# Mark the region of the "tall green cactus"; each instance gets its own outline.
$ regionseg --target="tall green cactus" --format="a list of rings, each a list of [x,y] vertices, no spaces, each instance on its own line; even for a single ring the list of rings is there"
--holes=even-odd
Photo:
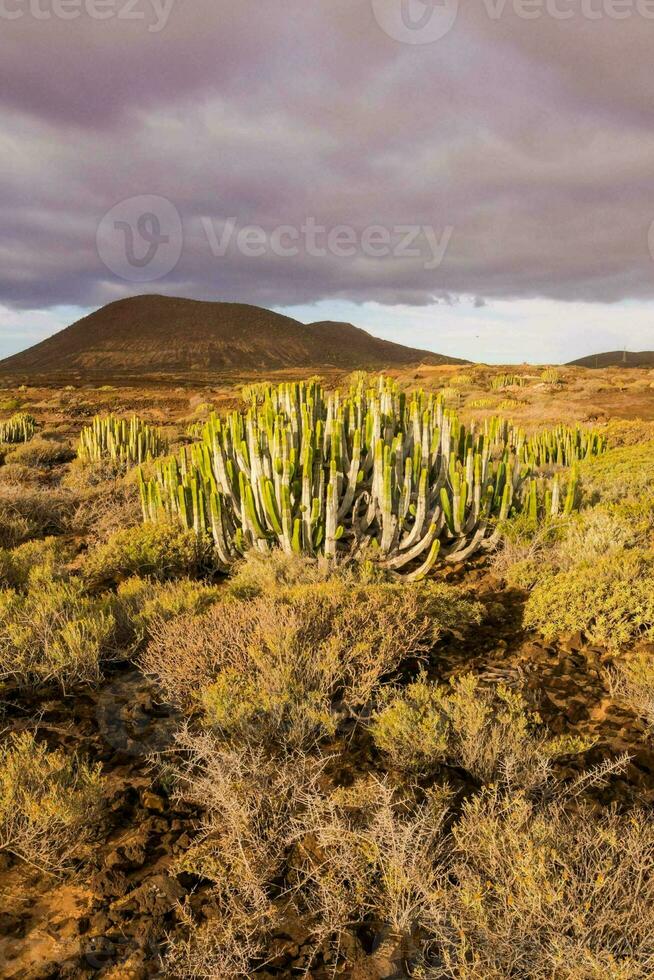
[[[27,442],[32,438],[36,431],[36,421],[33,416],[28,413],[20,412],[15,414],[7,421],[0,424],[0,443],[9,443],[14,444]]]
[[[325,392],[317,382],[256,386],[246,411],[229,413],[223,420],[213,414],[203,429],[201,441],[183,450],[179,458],[160,462],[152,479],[140,478],[144,519],[173,519],[213,538],[219,563],[226,569],[249,548],[266,551],[272,547],[312,555],[370,557],[396,572],[417,564],[409,578],[425,576],[438,558],[452,563],[494,543],[494,525],[512,512],[527,511],[535,520],[555,516],[575,498],[569,480],[563,506],[559,477],[536,479],[542,460],[567,464],[588,453],[601,451],[602,441],[579,430],[558,429],[531,439],[498,417],[467,429],[439,395],[401,392],[397,384],[381,376],[375,388],[366,388],[363,378],[347,392]]]
[[[111,415],[104,417],[96,416],[91,425],[83,428],[80,437],[77,450],[78,458],[84,462],[97,462],[107,460],[122,468],[127,468],[138,465],[162,455],[167,451],[167,444],[157,429],[150,426],[134,415],[129,421]]]

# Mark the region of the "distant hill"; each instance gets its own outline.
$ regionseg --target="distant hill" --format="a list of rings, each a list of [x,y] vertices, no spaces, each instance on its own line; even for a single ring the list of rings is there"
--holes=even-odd
[[[581,366],[591,368],[622,367],[654,367],[654,351],[630,352],[622,350],[607,352],[591,355],[569,362],[569,366]]]
[[[144,295],[113,302],[27,350],[0,361],[0,376],[67,377],[115,379],[155,376],[194,376],[211,372],[270,371],[288,368],[374,369],[422,363],[434,365],[466,362],[382,340],[348,323],[320,322],[306,325],[294,319],[262,308],[243,304],[199,301],[153,295]]]

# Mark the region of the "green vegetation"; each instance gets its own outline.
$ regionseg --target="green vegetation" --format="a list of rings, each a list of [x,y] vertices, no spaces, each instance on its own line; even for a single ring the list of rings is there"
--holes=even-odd
[[[109,461],[116,466],[125,469],[167,453],[167,445],[158,430],[148,425],[135,416],[128,421],[111,415],[106,417],[96,417],[90,426],[84,428],[81,433],[77,452],[80,460],[87,463],[98,463],[104,460]]]
[[[231,412],[224,422],[213,416],[203,431],[202,442],[183,451],[181,457],[158,464],[153,479],[141,478],[143,513],[147,521],[176,520],[199,535],[211,534],[219,567],[227,570],[248,550],[268,551],[274,545],[289,553],[370,559],[392,571],[400,571],[419,559],[423,562],[407,577],[419,580],[440,557],[449,562],[461,561],[494,542],[493,522],[525,510],[533,520],[570,512],[576,503],[576,474],[572,471],[563,490],[559,477],[535,479],[541,462],[569,465],[580,457],[604,450],[598,434],[562,428],[530,438],[497,418],[490,419],[480,428],[467,430],[441,398],[419,392],[407,397],[394,383],[381,378],[377,389],[352,388],[345,398],[337,392],[326,394],[318,384],[283,384],[256,396],[245,413]]]
[[[490,386],[492,390],[502,390],[511,387],[523,387],[529,385],[530,379],[524,376],[512,374],[501,374],[495,376],[491,379]]]
[[[549,762],[554,757],[586,750],[593,743],[571,738],[548,738],[538,731],[540,717],[529,710],[522,696],[501,684],[485,690],[473,674],[451,679],[449,687],[438,685],[421,678],[401,690],[385,693],[381,706],[370,724],[375,744],[388,755],[393,766],[420,775],[429,774],[445,763],[461,766],[481,782],[500,781],[532,789],[550,776]]]
[[[99,678],[101,659],[109,655],[114,647],[115,623],[109,598],[94,599],[88,596],[79,580],[62,581],[49,579],[47,574],[32,571],[28,590],[20,592],[9,588],[0,591],[0,680],[12,678],[19,684],[36,684],[54,680],[66,687],[81,682],[94,682]]]
[[[331,575],[319,581],[279,585],[256,595],[247,571],[237,578],[228,596],[202,617],[176,617],[161,627],[142,658],[144,669],[156,678],[170,702],[186,708],[200,700],[206,724],[239,743],[273,744],[297,747],[333,732],[337,716],[360,711],[374,694],[382,678],[393,675],[405,659],[419,657],[434,647],[443,632],[480,621],[480,608],[453,588],[435,584],[411,585],[378,581],[369,584],[351,575]]]
[[[654,730],[654,656],[651,649],[641,649],[637,648],[617,661],[612,679],[614,692],[626,702],[638,716],[646,721],[651,731]]]
[[[98,768],[91,768],[79,760],[76,755],[58,750],[49,751],[45,743],[36,741],[32,734],[24,732],[10,736],[0,748],[0,850],[6,850],[49,872],[61,870],[65,863],[89,838],[92,824],[98,817],[102,798],[103,782]]]
[[[646,442],[627,445],[612,449],[599,457],[584,460],[579,472],[584,494],[584,500],[590,503],[622,500],[651,492],[654,482],[654,440]]]
[[[143,525],[115,532],[106,543],[100,545],[89,553],[84,568],[84,576],[91,584],[98,584],[121,581],[132,576],[150,576],[162,580],[193,574],[200,570],[203,556],[202,544],[193,532],[186,531],[175,525]]]
[[[640,980],[650,974],[654,955],[654,832],[650,815],[638,808],[654,792],[649,762],[654,731],[654,495],[650,425],[523,427],[492,417],[464,426],[444,396],[409,391],[410,377],[377,381],[361,371],[344,394],[324,391],[318,383],[251,386],[243,409],[185,432],[189,403],[238,404],[238,391],[214,388],[171,396],[171,409],[116,389],[115,404],[177,420],[176,427],[155,431],[101,418],[85,431],[80,458],[70,461],[67,439],[76,420],[90,418],[101,400],[87,388],[79,414],[63,422],[60,403],[35,392],[25,408],[57,402],[37,436],[5,450],[0,468],[0,885],[24,883],[36,912],[2,924],[23,930],[30,955],[45,915],[58,970],[76,972],[66,956],[73,925],[92,940],[106,932],[106,920],[129,943],[115,945],[111,976],[156,974],[220,979],[305,973],[326,976],[536,980]],[[43,896],[81,884],[85,902],[62,929]],[[449,379],[452,402],[486,383],[488,368],[471,368],[475,376],[414,372]],[[563,400],[535,383],[524,418]],[[185,447],[175,459],[158,459],[164,431]],[[577,374],[566,368],[567,389],[575,397]]]
[[[23,443],[27,442],[32,438],[36,431],[36,421],[33,416],[27,413],[20,412],[12,416],[10,420],[0,424],[0,444],[5,443]]]

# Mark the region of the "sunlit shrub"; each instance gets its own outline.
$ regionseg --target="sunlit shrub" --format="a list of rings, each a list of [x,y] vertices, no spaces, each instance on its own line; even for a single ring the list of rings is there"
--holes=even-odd
[[[74,457],[74,453],[67,444],[50,439],[35,437],[30,441],[16,447],[5,455],[5,464],[19,464],[24,466],[48,469],[69,461]]]
[[[55,681],[65,688],[75,683],[98,681],[102,659],[111,654],[114,648],[115,622],[109,598],[94,599],[87,596],[80,580],[56,581],[41,574],[25,593],[10,589],[0,590],[0,679],[13,678],[19,685]]]
[[[367,703],[384,677],[392,675],[404,659],[423,655],[435,645],[444,630],[461,628],[480,619],[479,607],[451,588],[432,584],[416,586],[380,582],[370,585],[337,577],[321,582],[283,587],[254,597],[225,599],[202,617],[178,617],[158,629],[142,660],[146,670],[155,676],[171,702],[188,707],[201,698],[208,722],[228,736],[300,745],[332,728],[329,714],[339,704],[339,711],[357,710]]]
[[[591,642],[615,649],[641,638],[654,638],[654,553],[650,551],[620,550],[593,561],[583,561],[568,570],[558,572],[543,570],[525,606],[524,623],[527,628],[537,628],[548,641],[558,636],[583,631]]]
[[[549,738],[541,728],[539,715],[530,711],[522,696],[502,684],[484,688],[473,674],[451,679],[449,686],[430,683],[423,677],[402,690],[387,693],[370,726],[375,743],[384,752],[394,767],[420,774],[429,774],[445,762],[462,767],[480,781],[500,780],[530,788],[545,781],[549,775],[551,758],[585,750],[593,743],[571,738]]]
[[[154,627],[178,616],[203,614],[220,598],[221,589],[187,579],[168,582],[132,577],[119,584],[112,607],[120,639],[132,650],[141,646],[149,638]]]
[[[638,649],[626,655],[616,663],[611,679],[614,694],[622,698],[636,714],[646,720],[650,728],[654,728],[654,656],[650,650],[644,649]]]
[[[455,980],[463,977],[498,978],[523,976],[543,980],[559,977],[568,980],[635,980],[649,976],[653,954],[654,906],[654,825],[646,813],[639,811],[620,816],[610,811],[601,816],[579,806],[567,809],[560,804],[538,805],[519,796],[506,796],[491,787],[466,802],[462,818],[454,823],[447,861],[448,885],[440,893],[431,928],[432,948],[439,961],[438,976]]]
[[[52,490],[45,490],[21,486],[0,486],[0,547],[11,548],[30,538],[50,534],[60,533],[66,529],[70,520],[73,508],[72,498],[67,494]]]
[[[68,564],[73,556],[72,548],[66,541],[56,537],[27,542],[12,550],[0,549],[0,585],[16,588],[24,588],[32,578],[36,579],[41,578],[52,579],[64,577]]]
[[[116,532],[108,541],[89,553],[84,566],[84,576],[89,582],[98,584],[121,580],[133,576],[151,576],[162,580],[189,575],[199,570],[203,555],[201,542],[194,533],[172,525],[162,524],[158,525],[141,525]]]
[[[579,468],[579,474],[585,500],[592,502],[599,500],[604,501],[619,501],[626,497],[648,494],[654,484],[654,440],[649,442],[623,446],[610,450],[602,455],[582,461]]]
[[[68,751],[49,751],[44,743],[37,742],[32,734],[24,732],[10,736],[0,748],[0,847],[47,871],[58,871],[90,836],[92,825],[98,816],[102,799],[103,781],[98,767],[90,767]]]

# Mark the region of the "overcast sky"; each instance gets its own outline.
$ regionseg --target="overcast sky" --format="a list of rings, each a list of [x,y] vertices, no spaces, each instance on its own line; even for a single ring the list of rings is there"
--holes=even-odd
[[[347,319],[383,337],[481,361],[559,361],[597,350],[654,348],[654,73],[654,0],[392,0],[0,0],[0,354],[22,349],[111,299],[146,292],[257,303],[286,311],[303,319]]]

